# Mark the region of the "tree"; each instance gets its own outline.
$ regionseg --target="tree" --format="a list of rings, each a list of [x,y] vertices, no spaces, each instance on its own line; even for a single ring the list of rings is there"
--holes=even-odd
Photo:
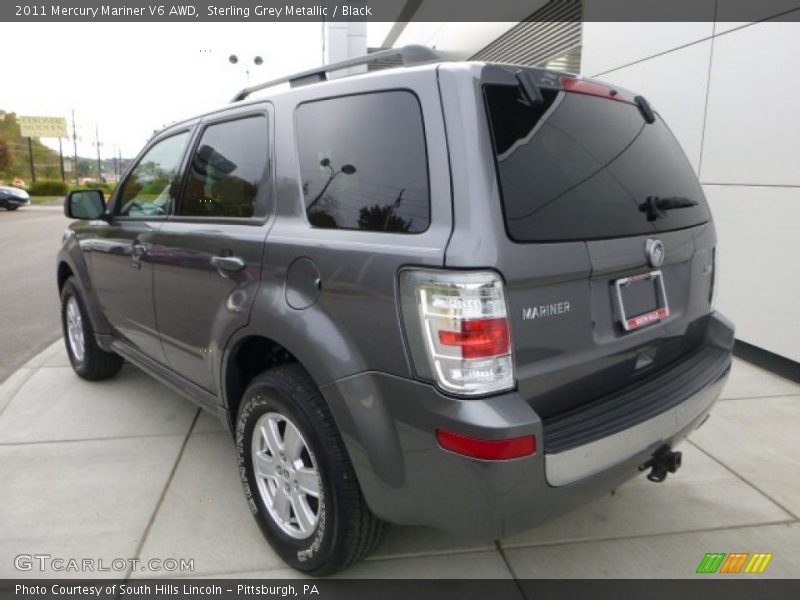
[[[4,139],[0,139],[0,172],[10,170],[14,163],[13,158],[11,152],[7,143]]]
[[[407,220],[395,214],[403,200],[403,195],[406,189],[402,189],[393,203],[389,205],[382,205],[377,204],[367,207],[362,207],[359,212],[358,224],[360,229],[376,231],[397,232],[405,233],[409,231],[413,224],[413,220]]]
[[[30,178],[30,154],[28,138],[22,137],[18,119],[16,113],[0,111],[0,137],[5,143],[5,148],[11,161],[10,167],[2,168],[2,159],[0,159],[0,171],[5,171],[6,176],[13,177],[17,176],[27,180]],[[60,165],[58,152],[44,145],[39,140],[33,139],[30,144],[36,168],[37,178],[46,179],[60,179]]]
[[[412,225],[412,222],[393,214],[396,205],[383,205],[375,204],[368,207],[362,207],[359,212],[358,223],[359,229],[373,231],[380,231],[405,233],[409,231]]]

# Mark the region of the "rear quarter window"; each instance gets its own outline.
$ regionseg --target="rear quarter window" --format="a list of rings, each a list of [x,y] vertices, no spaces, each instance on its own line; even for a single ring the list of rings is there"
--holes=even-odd
[[[518,87],[506,85],[486,85],[484,91],[507,230],[511,239],[522,242],[588,240],[638,235],[684,228],[704,223],[710,218],[703,192],[691,167],[678,143],[659,116],[654,124],[647,124],[635,105],[587,95],[544,90],[545,105],[533,107],[523,97]],[[648,220],[648,212],[642,208],[651,195],[661,198],[682,197],[697,202],[696,206],[670,210],[655,220]]]
[[[307,217],[313,227],[399,233],[419,233],[427,230],[430,222],[430,207],[427,158],[421,108],[415,95],[407,91],[388,91],[327,99],[305,103],[296,108],[296,125],[301,181]]]

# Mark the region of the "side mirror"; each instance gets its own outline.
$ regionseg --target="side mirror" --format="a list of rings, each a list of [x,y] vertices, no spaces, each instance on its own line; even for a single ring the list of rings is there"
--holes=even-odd
[[[98,190],[80,190],[69,192],[66,198],[64,208],[65,216],[72,219],[93,220],[102,218],[105,214],[106,206],[104,195],[102,191]]]

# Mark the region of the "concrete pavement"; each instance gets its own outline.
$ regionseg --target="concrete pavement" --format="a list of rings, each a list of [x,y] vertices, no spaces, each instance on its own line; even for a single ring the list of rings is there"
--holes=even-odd
[[[93,384],[78,379],[70,370],[61,340],[34,358],[0,385],[0,577],[88,576],[92,573],[20,572],[14,569],[13,558],[22,553],[44,553],[63,558],[181,558],[194,559],[194,570],[175,573],[138,567],[127,576],[230,576],[276,578],[299,576],[285,566],[264,541],[243,499],[230,436],[218,422],[128,364],[114,380]],[[710,420],[683,447],[685,468],[660,485],[638,477],[610,495],[534,529],[492,544],[473,543],[424,528],[391,527],[386,540],[368,560],[343,573],[344,577],[525,578],[560,577],[691,578],[706,552],[772,552],[774,557],[763,575],[730,575],[734,577],[797,577],[800,548],[800,452],[800,386],[737,360],[729,383]]]
[[[13,212],[0,209],[0,292],[0,373],[0,382],[49,344],[60,335],[59,305],[56,286],[56,273],[55,256],[60,246],[62,233],[70,222],[64,217],[61,204],[24,206]]]

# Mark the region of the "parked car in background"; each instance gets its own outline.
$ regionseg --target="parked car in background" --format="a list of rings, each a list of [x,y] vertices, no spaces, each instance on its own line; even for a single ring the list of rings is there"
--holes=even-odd
[[[25,190],[16,187],[4,186],[0,186],[0,206],[11,211],[15,210],[21,206],[25,206],[30,204],[29,195]]]
[[[325,81],[331,66],[242,91],[229,106],[173,125],[155,135],[122,179],[107,205],[99,190],[71,192],[64,208],[73,220],[56,260],[65,342],[74,372],[89,381],[112,377],[126,359],[220,417],[232,431],[246,500],[268,541],[288,564],[314,575],[330,574],[363,557],[380,541],[384,523],[431,526],[484,541],[505,537],[615,488],[641,471],[658,483],[682,465],[675,446],[705,421],[730,371],[734,328],[714,307],[716,232],[702,188],[682,150],[661,117],[644,98],[623,89],[557,71],[479,62],[438,62],[428,49],[413,47],[370,55],[363,63],[399,53],[404,62],[422,64]],[[288,81],[292,87],[246,102],[247,93]]]

